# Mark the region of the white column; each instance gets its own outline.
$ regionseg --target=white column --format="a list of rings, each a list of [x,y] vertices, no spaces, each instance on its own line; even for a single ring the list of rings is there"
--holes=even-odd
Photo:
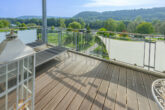
[[[47,13],[46,4],[46,0],[42,0],[42,39],[44,43],[47,43],[47,14],[46,11]]]

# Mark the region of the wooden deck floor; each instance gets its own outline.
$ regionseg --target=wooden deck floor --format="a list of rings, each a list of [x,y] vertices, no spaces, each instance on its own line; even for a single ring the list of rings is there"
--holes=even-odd
[[[158,107],[153,99],[151,92],[151,82],[157,78],[155,77],[135,71],[125,68],[103,62],[85,57],[80,56],[76,55],[71,55],[71,57],[64,60],[56,61],[52,61],[44,65],[37,69],[36,88],[35,110],[66,110],[102,110],[100,109],[107,110],[159,110]]]

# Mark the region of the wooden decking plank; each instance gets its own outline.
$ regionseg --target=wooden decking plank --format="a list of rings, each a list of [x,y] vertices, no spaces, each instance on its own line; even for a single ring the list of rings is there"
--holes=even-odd
[[[103,79],[104,78],[100,78],[104,76],[102,75],[106,75],[104,73],[100,73],[98,77],[93,83],[94,86],[91,86],[91,87],[88,92],[83,101],[79,108],[79,110],[85,110],[83,109],[88,110],[91,108],[91,107],[96,95],[98,91],[98,87],[99,88],[101,83]]]
[[[53,107],[57,110],[66,110],[72,100],[76,94],[79,90],[80,88],[81,90],[82,85],[81,85],[78,83],[76,83],[71,89],[67,95],[65,97],[58,105],[57,107],[55,106]],[[87,77],[83,77],[81,81],[82,83],[86,81],[87,79]]]
[[[126,69],[121,67],[120,68],[119,83],[118,84],[117,95],[115,107],[115,110],[126,110],[126,86],[127,88],[126,79],[127,81],[126,77],[127,73],[126,74]]]
[[[151,89],[152,83],[153,82],[150,78],[150,76],[146,74],[142,74],[142,76],[145,87],[147,94],[150,106],[151,110],[158,110],[159,109],[156,103],[155,102],[154,98],[153,98]]]
[[[128,69],[123,68],[119,66],[107,63],[76,54],[72,55],[68,55],[71,56],[62,64],[57,65],[53,65],[53,67],[45,71],[41,70],[41,74],[36,80],[38,81],[36,85],[37,86],[41,84],[45,81],[50,80],[48,77],[49,73],[51,73],[54,75],[50,76],[52,79],[55,74],[57,78],[53,80],[44,86],[39,87],[40,91],[36,95],[36,97],[43,96],[39,98],[36,104],[36,110],[44,109],[45,110],[57,109],[58,110],[63,110],[67,109],[72,110],[76,110],[80,109],[82,110],[95,109],[114,110],[116,106],[116,110],[126,109],[131,110],[151,110],[158,109],[154,106],[155,102],[150,98],[152,94],[148,94],[150,89],[149,84],[151,84],[153,80],[158,78],[148,75],[143,75],[142,73]],[[99,74],[101,70],[105,74],[103,78],[103,74]],[[95,61],[101,64],[95,65]],[[109,65],[107,71],[105,71],[107,65]],[[91,70],[88,71],[88,68],[94,68]],[[106,74],[107,72],[111,74]],[[77,63],[80,62],[80,64]]]
[[[136,87],[138,102],[139,110],[150,110],[150,106],[148,100],[145,89],[141,75],[141,73],[139,72],[134,71],[134,75],[136,83]]]
[[[102,109],[108,109],[106,103],[107,105],[107,100],[109,100],[108,93],[108,92],[110,85],[111,82],[110,82],[112,78],[113,72],[113,68],[115,67],[111,64],[110,63],[107,73],[108,71],[108,75],[106,80],[109,82],[108,86],[105,97],[104,103]]]
[[[111,81],[110,79],[110,84],[108,89],[106,98],[104,104],[103,110],[114,110],[116,101],[117,91],[117,87],[119,79],[119,73],[120,75],[119,71],[119,67],[113,65],[113,71]]]
[[[44,65],[42,65],[42,66],[36,69],[39,69],[39,70],[37,70],[37,74],[42,74],[36,77],[35,81],[36,80],[36,83],[37,85],[40,84],[42,82],[43,82],[42,79],[46,78],[44,76],[47,75],[46,73],[54,70],[55,68],[59,68],[62,69],[62,67],[64,67],[63,63],[64,64],[64,61],[60,61],[61,62],[55,65],[52,65],[52,67],[49,68],[47,68],[47,66],[46,67],[44,67],[44,70],[43,67]],[[68,62],[68,60],[66,61],[65,62]],[[47,71],[45,71],[47,69]],[[57,61],[58,62],[58,61]],[[49,64],[49,63],[48,63]],[[45,64],[46,65],[46,64]]]
[[[3,110],[5,110],[5,97],[6,96],[0,98],[0,108]]]
[[[51,79],[53,80],[42,89],[40,89],[40,91],[36,94],[40,94],[35,96],[37,97],[36,98],[35,100],[37,103],[40,99],[41,101],[42,96],[43,97],[50,91],[59,83],[61,83],[59,82],[63,80],[59,80],[57,79],[62,79],[66,77],[66,76],[55,71],[53,72],[56,72],[52,74],[55,76],[55,79]],[[68,66],[64,69],[63,68],[64,73],[66,70],[66,73],[69,69],[75,67],[71,65],[70,65]],[[78,63],[74,64],[74,65],[78,65],[76,64]]]
[[[108,73],[107,80],[109,82],[108,87],[107,89],[105,98],[103,107],[101,108],[104,109],[108,110],[109,109],[108,106],[109,103],[107,102],[111,102],[110,101],[109,97],[110,98],[108,95],[110,94],[108,94],[110,85],[111,84],[112,76],[114,72],[113,73],[114,65],[110,64],[108,69]]]
[[[36,72],[42,75],[37,76],[37,78],[36,78],[36,84],[38,81],[40,81],[39,83],[40,83],[44,81],[41,81],[44,76],[44,75],[48,75],[45,73],[52,71],[56,68],[56,69],[61,69],[61,70],[67,67],[68,64],[70,64],[70,59],[66,59],[65,61],[59,61],[59,64],[58,63],[54,65],[54,64],[50,64],[52,67],[50,67],[48,66],[49,68],[48,69],[45,68],[45,65],[47,67],[47,65],[49,65],[49,63],[47,63],[41,66],[39,68],[37,68],[39,71]],[[45,71],[45,69],[47,70]],[[52,61],[53,62],[53,61]],[[58,62],[58,61],[57,62]],[[50,63],[51,63],[51,62]],[[44,68],[44,69],[43,69]],[[41,73],[42,73],[42,74]]]
[[[41,83],[44,83],[44,80],[48,77],[47,73],[49,73],[58,69],[62,70],[66,68],[67,68],[67,67],[70,63],[70,62],[68,59],[65,63],[63,62],[57,65],[54,65],[53,67],[49,69],[45,72],[45,71],[41,74],[43,75],[38,76],[36,79],[36,84],[40,84],[41,86]],[[39,78],[38,79],[38,77],[39,77]]]
[[[64,87],[62,83],[60,83],[47,94],[37,103],[35,108],[38,110],[39,108],[39,110],[46,106],[54,97],[54,96],[60,92],[60,89],[61,91]],[[68,82],[69,84],[69,80],[70,79],[66,78],[62,80],[65,82]]]
[[[51,64],[47,63],[37,68],[36,68],[36,79],[35,80],[36,80],[36,82],[37,82],[43,78],[44,78],[45,75],[47,75],[45,74],[46,72],[51,71],[55,68],[63,64],[62,64],[64,61],[62,61],[61,62],[56,64],[56,65],[51,65]],[[51,67],[49,66],[47,67],[47,65],[51,65]],[[46,64],[48,64],[46,65]],[[58,62],[58,61],[57,61]],[[43,68],[44,67],[44,68]]]
[[[13,106],[14,103],[15,105],[16,99],[16,88],[15,90],[9,93],[8,96],[8,109]],[[5,99],[5,97],[1,98],[0,99],[0,110],[6,110],[5,107],[5,102],[6,104]]]
[[[80,106],[88,91],[93,83],[95,79],[99,74],[99,72],[105,68],[106,64],[104,63],[100,63],[98,67],[97,66],[94,70],[90,71],[92,72],[88,79],[85,83],[86,86],[81,88],[81,89],[77,94],[76,96],[68,107],[67,109],[70,110],[78,110]]]
[[[77,85],[77,82],[69,78],[69,81],[63,83],[65,84],[63,84],[64,88],[49,102],[44,108],[46,110],[51,110],[55,109],[55,108],[65,96],[69,91],[71,88],[72,90],[72,86],[73,88],[76,83]],[[82,64],[79,64],[72,73],[73,74],[75,74],[79,72],[79,71],[82,66]],[[75,79],[80,81],[80,82],[84,79],[81,77],[75,77]]]
[[[73,87],[65,97],[55,109],[58,110],[66,110],[70,103],[73,99],[77,93],[83,86],[84,85],[82,85],[78,83],[73,86]],[[88,67],[84,66],[86,68],[81,68],[86,71],[82,72],[84,73],[81,73],[81,74],[85,73],[84,74],[88,72],[90,71],[88,70],[90,70],[94,67],[92,66],[88,65],[90,66],[86,66]],[[82,83],[84,83],[88,78],[88,74],[85,76],[83,76]]]
[[[62,83],[59,83],[56,87],[51,90],[48,94],[39,101],[39,103],[37,103],[35,108],[40,110],[41,109],[50,102],[59,91],[64,87]],[[64,82],[68,82],[69,84],[70,79],[69,78],[65,78],[63,79],[59,79]],[[70,68],[70,70],[67,70],[71,73],[73,70],[74,72],[75,67],[71,67],[73,68]]]
[[[48,84],[42,89],[37,93],[36,92],[35,103],[37,103],[46,95],[54,88],[61,82],[59,81],[55,80],[53,81]],[[60,78],[65,77],[61,75],[61,77],[58,73],[56,76],[58,78]]]
[[[133,78],[133,70],[131,70],[127,69],[127,110],[138,110],[138,102],[136,90],[136,86],[135,82]]]
[[[16,98],[15,97],[16,91],[14,91],[12,92],[11,93],[8,97],[10,98],[8,100],[9,102],[10,105],[12,103],[13,105],[13,101],[14,103]],[[43,85],[41,83],[38,85]],[[38,88],[35,90],[40,90]],[[1,104],[3,104],[2,102]],[[54,68],[54,67],[53,66],[53,68]],[[44,83],[45,85],[45,82]],[[37,87],[38,87],[38,86],[37,85]]]
[[[36,79],[36,84],[39,83],[39,85],[43,85],[41,84],[44,83],[45,79],[49,77],[49,78],[53,79],[48,75],[50,74],[54,73],[52,74],[59,73],[56,71],[61,70],[62,71],[66,69],[71,67],[72,66],[77,64],[77,62],[73,62],[71,66],[70,64],[70,60],[66,60],[68,61],[64,62],[57,66],[56,65],[52,68],[51,68],[42,74],[44,74],[44,76],[43,76],[38,79]]]
[[[55,71],[58,70],[58,68],[53,68],[54,70],[51,69],[51,71],[46,72],[45,74],[47,75],[44,76],[45,77],[37,80],[36,85],[38,85],[38,86],[36,86],[36,95],[40,90],[43,89],[44,87],[47,86],[48,84],[51,83],[53,80],[52,77],[49,76],[53,73],[54,76],[59,73]],[[65,65],[65,67],[64,67],[64,63],[63,66],[60,66],[61,70],[64,70],[67,69],[71,67],[72,68],[71,66],[76,65],[77,63],[74,64],[73,62],[73,65],[69,65],[69,62],[68,65]],[[64,69],[63,69],[64,68]],[[38,80],[39,80],[39,81]],[[39,83],[39,84],[38,84]]]
[[[50,101],[49,102],[46,106],[45,104],[45,107],[42,109],[49,110],[54,110],[52,109],[58,105],[59,102],[60,104],[60,102],[68,92],[70,88],[67,87],[63,85],[64,86],[63,89],[59,90],[61,91],[57,93],[59,94],[56,94],[54,98]],[[71,87],[75,84],[77,83],[72,80],[69,80],[65,82],[67,82],[67,86],[68,85]]]
[[[110,64],[109,64],[106,70],[103,71],[105,72],[104,75],[105,73],[104,77],[103,75],[100,77],[98,78],[102,79],[102,81],[99,88],[97,88],[99,89],[95,91],[97,95],[96,96],[94,100],[92,105],[91,110],[102,110],[104,103],[107,92],[109,86],[110,74],[107,74],[110,72],[108,72]]]

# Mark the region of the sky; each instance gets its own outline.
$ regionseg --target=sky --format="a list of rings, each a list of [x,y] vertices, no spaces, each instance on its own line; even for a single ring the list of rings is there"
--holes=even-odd
[[[165,0],[47,0],[47,14],[48,16],[65,17],[71,17],[75,15],[80,12],[85,11],[96,11],[100,12],[105,11],[112,11],[116,10],[133,9],[148,8],[159,7],[165,7]],[[0,17],[9,17],[28,16],[32,15],[37,16],[41,16],[42,14],[42,0],[1,0],[0,3]]]

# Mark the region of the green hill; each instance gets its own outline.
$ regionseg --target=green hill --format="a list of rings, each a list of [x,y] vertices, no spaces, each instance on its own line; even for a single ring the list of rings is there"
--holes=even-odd
[[[146,9],[142,9],[126,10],[113,11],[97,12],[89,12],[91,11],[82,12],[74,16],[74,18],[81,18],[87,21],[100,20],[106,20],[110,18],[117,20],[134,20],[137,16],[141,16],[144,20],[148,21],[157,20],[157,19],[160,20],[165,20],[165,7],[160,7],[162,8],[156,8]]]

